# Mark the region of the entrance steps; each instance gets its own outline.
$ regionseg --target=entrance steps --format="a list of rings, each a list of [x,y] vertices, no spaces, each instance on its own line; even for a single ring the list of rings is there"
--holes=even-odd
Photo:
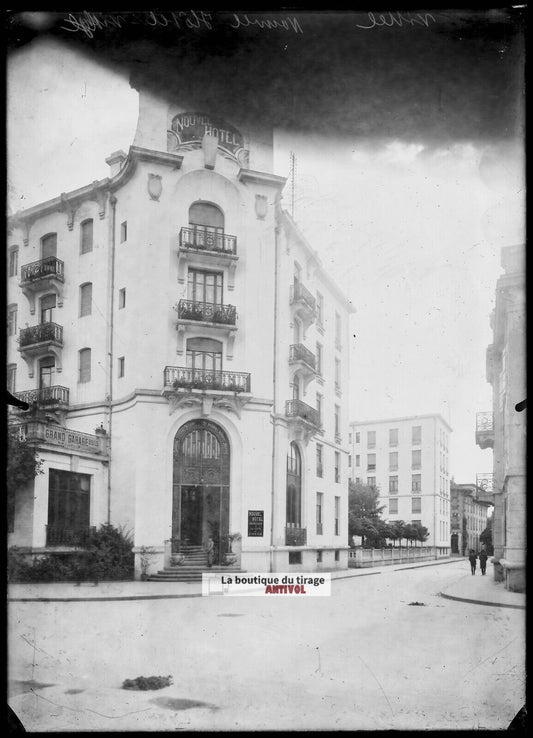
[[[243,573],[243,570],[228,566],[213,565],[212,567],[208,567],[207,553],[202,546],[182,545],[179,552],[185,556],[185,561],[180,565],[167,567],[148,577],[148,581],[198,582],[202,580],[202,572],[231,573]]]

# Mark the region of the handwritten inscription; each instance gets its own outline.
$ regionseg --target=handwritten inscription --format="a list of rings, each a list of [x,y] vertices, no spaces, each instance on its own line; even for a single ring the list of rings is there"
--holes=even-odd
[[[210,12],[190,9],[186,11],[150,11],[143,15],[117,15],[105,13],[93,13],[86,11],[79,14],[70,13],[63,21],[62,30],[74,33],[80,32],[84,34],[92,39],[96,31],[111,28],[120,29],[128,23],[138,24],[140,23],[152,28],[175,28],[179,30],[202,31],[211,31],[214,26],[214,19]],[[258,29],[270,31],[275,30],[289,31],[299,34],[303,34],[303,29],[296,17],[254,17],[241,13],[232,13],[230,19],[223,21],[225,25],[235,30],[253,27]],[[221,22],[222,18],[218,16],[217,21]]]
[[[377,27],[384,26],[389,27],[398,26],[398,27],[419,25],[428,28],[430,21],[435,22],[435,18],[431,13],[419,14],[420,13],[412,14],[410,13],[404,14],[398,11],[396,12],[389,12],[382,14],[368,12],[369,25],[364,25],[356,24],[356,27],[364,30],[368,30]]]

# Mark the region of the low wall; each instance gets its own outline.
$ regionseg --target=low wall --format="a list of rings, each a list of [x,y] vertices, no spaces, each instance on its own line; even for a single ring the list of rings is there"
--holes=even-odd
[[[378,549],[368,549],[360,547],[355,547],[348,552],[348,564],[349,568],[366,568],[376,566],[383,566],[402,563],[410,563],[417,561],[433,560],[439,557],[435,547],[422,547],[397,547]]]

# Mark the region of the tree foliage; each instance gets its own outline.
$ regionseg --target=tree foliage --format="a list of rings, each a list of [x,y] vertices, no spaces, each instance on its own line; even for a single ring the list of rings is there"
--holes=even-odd
[[[34,445],[30,443],[21,436],[18,426],[13,426],[8,429],[7,446],[7,464],[6,477],[8,492],[9,495],[13,495],[20,489],[24,487],[38,475],[43,473],[42,466],[42,462],[39,458]]]

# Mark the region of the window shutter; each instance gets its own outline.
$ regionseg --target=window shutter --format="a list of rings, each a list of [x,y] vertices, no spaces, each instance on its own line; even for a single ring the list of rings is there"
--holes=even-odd
[[[41,243],[42,249],[42,258],[45,259],[49,257],[55,257],[57,254],[57,234],[53,233],[43,238]]]
[[[92,311],[92,283],[88,283],[81,286],[80,291],[80,316],[90,315]]]
[[[91,375],[91,349],[87,348],[80,351],[79,354],[79,363],[80,371],[79,382],[85,382],[90,381]]]
[[[81,254],[84,254],[93,250],[93,219],[85,221],[81,225]]]

